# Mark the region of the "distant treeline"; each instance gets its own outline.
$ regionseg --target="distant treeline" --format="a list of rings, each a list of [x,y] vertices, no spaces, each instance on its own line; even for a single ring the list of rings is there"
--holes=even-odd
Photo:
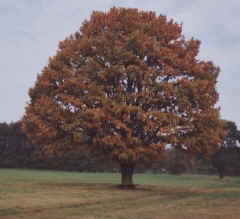
[[[0,123],[0,168],[22,168],[45,169],[66,170],[73,171],[96,172],[114,172],[118,171],[118,166],[111,162],[107,161],[102,157],[89,157],[80,153],[70,151],[61,156],[48,157],[42,150],[41,146],[34,146],[29,143],[26,136],[21,130],[21,122],[9,123],[11,124],[4,123]],[[168,149],[165,154],[165,157],[159,161],[146,166],[138,166],[136,169],[137,172],[151,171],[155,173],[160,173],[164,172],[176,174],[187,173],[202,173],[207,174],[218,173],[220,177],[227,175],[240,175],[240,152],[239,145],[240,135],[234,122],[227,122],[226,127],[228,134],[224,142],[224,144],[211,159],[207,159],[200,156],[194,156],[185,152],[185,151],[178,149]]]
[[[89,158],[79,153],[74,152],[70,152],[62,156],[58,156],[50,157],[45,154],[41,146],[34,146],[29,143],[25,134],[21,130],[21,122],[17,122],[9,124],[4,123],[0,123],[0,168],[23,168],[46,169],[66,170],[77,171],[113,171],[114,165],[107,163],[102,159],[98,158],[98,159]]]

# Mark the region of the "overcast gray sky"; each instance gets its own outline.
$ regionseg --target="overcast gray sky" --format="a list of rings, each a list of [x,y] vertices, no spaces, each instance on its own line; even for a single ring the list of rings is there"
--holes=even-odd
[[[89,0],[85,1],[75,0],[0,0],[0,65],[1,69],[0,88],[0,97],[1,101],[0,114],[0,122],[8,122],[20,120],[24,113],[24,108],[28,100],[28,89],[33,86],[37,75],[47,63],[49,57],[54,55],[59,41],[77,30],[85,19],[89,19],[90,14],[94,10],[106,11],[113,6],[120,7],[129,7],[156,11],[157,14],[164,14],[178,22],[183,24],[183,33],[187,38],[194,37],[202,41],[199,57],[206,60],[211,60],[222,69],[218,81],[217,88],[220,94],[220,100],[218,104],[221,108],[221,112],[222,118],[235,121],[240,128],[240,116],[239,112],[240,104],[239,98],[240,90],[240,76],[239,72],[240,64],[239,58],[240,48],[240,0],[234,0],[151,0]]]

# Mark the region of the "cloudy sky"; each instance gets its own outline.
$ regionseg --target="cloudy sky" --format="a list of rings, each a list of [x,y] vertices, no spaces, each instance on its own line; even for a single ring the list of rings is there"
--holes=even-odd
[[[206,60],[211,60],[222,69],[218,81],[217,88],[220,94],[220,100],[218,104],[221,108],[221,112],[222,118],[235,121],[240,128],[240,99],[238,95],[240,94],[240,76],[239,72],[240,64],[239,58],[240,48],[240,0],[186,0],[182,1],[178,0],[92,0],[85,1],[73,0],[0,0],[0,65],[1,69],[0,88],[0,97],[1,101],[0,114],[0,122],[8,122],[20,120],[24,113],[24,108],[28,100],[28,89],[33,86],[37,75],[47,63],[49,57],[54,55],[59,41],[77,30],[85,19],[88,19],[93,10],[97,10],[106,11],[113,6],[120,7],[129,7],[156,11],[157,14],[164,14],[180,23],[182,22],[184,35],[188,38],[193,37],[200,39],[202,43],[200,51],[199,58]]]

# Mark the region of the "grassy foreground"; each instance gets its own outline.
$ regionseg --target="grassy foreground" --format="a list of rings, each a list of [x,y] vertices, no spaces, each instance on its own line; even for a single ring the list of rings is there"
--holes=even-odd
[[[180,176],[142,174],[136,174],[134,180],[138,185],[136,190],[120,190],[115,187],[120,181],[120,177],[118,174],[62,172],[46,171],[16,170],[0,169],[0,219],[19,219],[17,218],[32,219],[94,219],[110,218],[123,219],[145,219],[149,218],[162,219],[232,219],[236,219],[240,218],[240,178],[236,177],[227,179],[223,181],[219,181],[216,176],[184,175]]]

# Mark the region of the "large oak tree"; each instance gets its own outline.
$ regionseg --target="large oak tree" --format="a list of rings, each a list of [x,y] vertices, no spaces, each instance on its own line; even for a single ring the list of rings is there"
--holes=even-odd
[[[67,150],[87,150],[91,153],[101,152],[107,159],[111,159],[119,163],[122,176],[122,185],[131,187],[134,167],[137,163],[150,162],[154,159],[159,159],[163,153],[166,145],[183,148],[193,153],[199,153],[208,155],[214,152],[219,145],[223,136],[222,127],[219,117],[219,109],[214,106],[219,98],[215,87],[220,68],[214,66],[212,62],[206,61],[200,61],[197,57],[199,50],[200,41],[195,39],[186,40],[182,34],[182,26],[162,15],[158,16],[153,12],[138,11],[137,9],[113,8],[107,12],[93,12],[90,19],[84,22],[79,31],[62,41],[55,56],[49,59],[49,63],[38,76],[35,86],[29,90],[30,100],[23,121],[23,128],[33,143],[43,145],[48,153],[63,153]]]

